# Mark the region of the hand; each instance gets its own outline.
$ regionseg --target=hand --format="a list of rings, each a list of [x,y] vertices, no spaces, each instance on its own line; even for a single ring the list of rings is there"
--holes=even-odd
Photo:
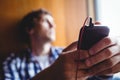
[[[79,63],[77,79],[80,80],[86,80],[89,76],[98,75],[110,74],[115,73],[120,71],[119,66],[120,68],[120,63],[119,65],[120,59],[119,61],[120,56],[119,54],[120,50],[120,46],[119,42],[115,39],[114,38],[106,37],[96,44],[89,50],[88,51],[84,50],[76,50],[75,45],[76,47],[76,42],[75,44],[68,47],[67,46],[66,52],[63,52],[60,56],[55,62],[55,63],[48,68],[44,70],[34,77],[33,80],[51,80],[75,80],[76,70],[76,63],[78,63]],[[80,55],[80,60],[79,60],[76,62],[76,57],[79,56],[75,54],[79,53]]]
[[[105,75],[112,74],[116,73],[120,71],[120,43],[118,38],[117,37],[115,38],[107,37],[103,39],[92,47],[89,51],[89,59],[88,56],[87,57],[83,57],[81,58],[86,59],[85,62],[85,64],[89,67],[90,67],[88,71],[90,75]],[[86,53],[87,56],[88,54]]]
[[[76,54],[79,53],[86,53],[86,51],[82,51],[82,50],[79,51],[75,49],[76,43],[77,42],[73,43],[63,51],[67,50],[65,51],[67,52],[63,52],[55,62],[55,63],[48,68],[44,70],[35,76],[32,80],[49,80],[47,79],[52,80],[75,80],[76,70],[76,62],[75,60],[77,56]],[[86,68],[86,64],[85,66],[84,62],[80,61],[79,62],[80,67],[79,65],[78,77],[77,75],[78,79],[83,80],[84,80],[88,77],[86,71],[87,70],[83,70],[81,69]]]
[[[120,72],[120,38],[118,37],[106,37],[92,47],[90,50],[87,51],[89,52],[85,51],[80,50],[83,52],[80,52],[80,58],[81,60],[85,60],[84,64],[82,61],[82,65],[83,65],[85,66],[79,68],[81,69],[83,68],[88,70],[87,73],[88,73],[87,76],[100,75],[108,75],[113,74],[119,72]],[[74,44],[74,50],[76,45],[74,42],[73,46]],[[80,65],[81,67],[81,62]]]
[[[62,52],[73,51],[71,50],[76,50],[77,48],[78,41],[76,41],[72,43],[63,50]]]
[[[120,46],[119,42],[117,38],[107,37],[105,37],[105,38],[101,40],[101,41],[96,44],[89,50],[88,51],[82,50],[77,51],[75,47],[76,45],[76,43],[73,43],[72,45],[72,49],[70,46],[66,49],[68,49],[66,53],[65,51],[64,54],[59,57],[58,64],[60,60],[61,63],[59,70],[62,71],[58,73],[64,74],[61,76],[64,76],[63,80],[68,80],[73,79],[73,80],[75,79],[76,63],[74,60],[76,59],[77,55],[74,54],[79,53],[80,55],[80,59],[82,60],[79,60],[79,67],[78,76],[77,74],[78,79],[85,80],[87,77],[97,75],[106,75],[116,73],[120,71],[120,58],[119,60],[120,56]],[[76,51],[72,51],[70,52],[71,49]],[[74,49],[73,47],[74,44]]]

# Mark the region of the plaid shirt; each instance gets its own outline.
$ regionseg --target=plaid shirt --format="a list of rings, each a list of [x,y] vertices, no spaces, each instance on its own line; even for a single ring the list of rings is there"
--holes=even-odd
[[[31,49],[27,49],[22,51],[18,53],[20,54],[11,54],[11,56],[7,58],[5,62],[3,64],[4,72],[4,76],[5,76],[4,80],[28,80],[32,78],[33,77],[42,70],[41,66],[39,64],[34,58],[30,50]],[[62,48],[60,48],[52,47],[51,50],[51,54],[49,56],[49,63],[51,64],[57,59],[59,55],[62,51]],[[103,79],[100,77],[94,76],[88,79],[89,80],[120,80],[120,74],[117,74],[112,77],[108,77],[107,79]]]
[[[31,52],[30,49],[25,49],[27,50],[24,50],[20,52],[17,54],[11,54],[11,56],[7,58],[5,62],[3,64],[4,71],[4,75],[5,79],[3,80],[27,80],[32,78],[33,77],[42,70],[42,69],[38,62],[36,61]],[[62,51],[62,48],[52,47],[51,50],[51,54],[49,56],[49,63],[51,64],[57,59],[59,55]]]

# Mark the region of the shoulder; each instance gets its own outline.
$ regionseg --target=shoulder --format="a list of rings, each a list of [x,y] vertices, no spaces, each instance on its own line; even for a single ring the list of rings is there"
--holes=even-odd
[[[17,58],[15,54],[16,53],[10,53],[10,56],[7,57],[3,63],[3,66],[6,66],[14,64],[18,61],[16,61],[17,59]],[[18,57],[18,59],[19,59],[19,58]]]
[[[10,53],[10,54],[5,60],[3,63],[4,67],[6,65],[15,65],[23,61],[29,56],[31,55],[27,53],[30,53],[26,50],[25,52],[25,50],[21,50],[21,51],[14,53]]]

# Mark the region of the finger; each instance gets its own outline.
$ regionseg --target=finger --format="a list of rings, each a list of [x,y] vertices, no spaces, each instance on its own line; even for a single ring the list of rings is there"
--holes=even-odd
[[[76,66],[75,69],[78,65],[78,69],[84,69],[88,68],[85,64],[83,60],[80,59],[80,55],[78,54],[84,54],[82,53],[87,54],[88,54],[87,51],[83,50],[77,50],[69,52],[64,52],[60,55],[64,57],[64,61],[65,65],[69,66],[70,67],[74,67],[70,65],[73,64]],[[87,57],[87,55],[84,55],[84,57]]]
[[[88,77],[89,77],[89,75],[88,72],[86,70],[83,70],[82,69],[78,71],[77,78],[78,80],[87,80]],[[84,79],[81,79],[83,77]],[[80,78],[80,79],[79,79]],[[86,79],[85,78],[86,78]]]
[[[82,62],[78,61],[80,62],[74,65],[76,65],[76,68],[78,68],[78,70],[84,69],[88,69],[88,65],[87,67],[84,62],[80,61]]]
[[[80,60],[84,60],[88,58],[89,56],[90,58],[89,52],[88,54],[88,50],[79,50],[79,58]]]
[[[79,42],[76,41],[72,43],[67,47],[62,51],[64,52],[69,51],[77,48],[77,43]]]
[[[120,69],[119,67],[118,69],[118,64],[116,67],[115,65],[119,63],[120,63],[120,54],[114,56],[113,57],[102,62],[90,68],[89,67],[88,73],[92,75],[95,75],[101,72],[106,70],[111,69],[113,70],[114,67],[114,71],[117,70],[116,71]],[[113,71],[109,72],[112,73]],[[120,65],[119,64],[119,66],[120,66]],[[117,69],[115,69],[115,68],[116,68]]]
[[[85,63],[85,61],[84,63],[85,59],[89,57],[88,51],[86,50],[76,50],[78,51],[75,55],[75,64],[77,65],[78,63],[78,69],[84,69],[88,68]]]
[[[104,38],[94,45],[93,46],[90,50],[89,48],[89,54],[92,55],[96,54],[97,53],[105,48],[110,46],[116,44],[117,42],[114,38],[106,37]]]
[[[75,61],[78,62],[87,58],[90,57],[89,54],[87,50],[75,50],[71,51],[64,52],[61,54],[65,54],[69,53],[71,56],[71,53],[73,57],[74,56]]]
[[[93,24],[97,25],[101,25],[101,23],[97,21]]]
[[[111,68],[103,71],[97,74],[98,75],[105,75],[108,74],[106,75],[110,74],[114,74],[120,72],[120,62]]]
[[[115,45],[113,46],[112,46],[108,48],[107,48],[95,55],[90,57],[91,58],[86,59],[85,63],[86,63],[87,66],[92,66],[107,59],[119,53],[120,51],[120,46],[119,45]]]

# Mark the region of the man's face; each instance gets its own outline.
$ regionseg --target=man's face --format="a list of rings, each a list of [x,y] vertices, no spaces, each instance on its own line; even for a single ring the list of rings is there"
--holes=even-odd
[[[52,16],[47,14],[48,15],[40,15],[42,16],[38,19],[36,19],[34,20],[35,24],[35,27],[33,28],[34,32],[34,34],[38,39],[42,39],[46,41],[54,41],[55,39],[55,24]]]

